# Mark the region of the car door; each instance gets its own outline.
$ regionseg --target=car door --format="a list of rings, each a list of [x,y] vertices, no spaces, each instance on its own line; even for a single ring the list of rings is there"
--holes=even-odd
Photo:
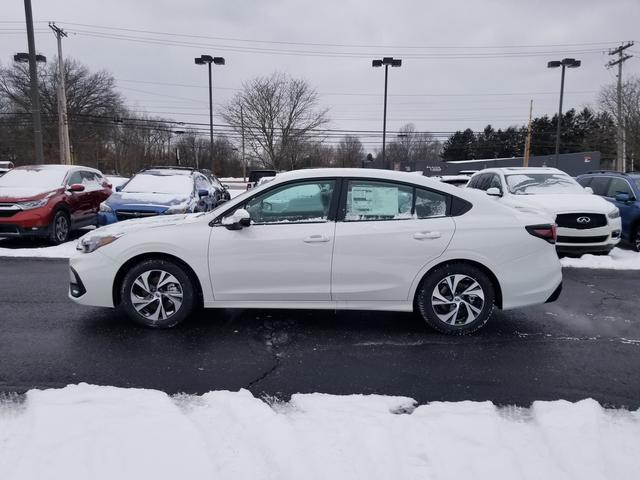
[[[196,208],[197,211],[209,211],[215,206],[216,200],[215,190],[211,182],[208,178],[201,174],[196,174],[194,175],[196,193],[198,200],[198,205]],[[199,194],[200,190],[205,190],[208,192],[208,196],[200,197]]]
[[[350,179],[346,183],[336,226],[334,253],[332,263],[332,300],[337,301],[406,301],[413,281],[425,265],[442,254],[452,238],[455,228],[453,219],[447,216],[449,197],[440,192],[399,183],[364,179]]]
[[[275,186],[248,199],[241,207],[245,207],[251,217],[251,225],[240,230],[230,230],[218,223],[214,224],[210,239],[209,259],[211,280],[216,301],[330,301],[330,271],[335,229],[336,179],[314,179]]]
[[[82,170],[73,170],[67,178],[66,186],[67,190],[67,204],[69,205],[71,221],[74,228],[80,227],[88,223],[92,215],[91,208],[91,192],[86,190],[86,179],[84,178]],[[80,184],[85,186],[85,190],[76,192],[69,190],[70,185]]]
[[[631,223],[635,217],[634,215],[635,203],[635,195],[630,185],[626,179],[612,176],[605,195],[605,198],[616,206],[620,211],[623,232],[630,232],[631,227]],[[627,194],[629,197],[629,201],[625,202],[617,201],[615,197],[619,194]]]

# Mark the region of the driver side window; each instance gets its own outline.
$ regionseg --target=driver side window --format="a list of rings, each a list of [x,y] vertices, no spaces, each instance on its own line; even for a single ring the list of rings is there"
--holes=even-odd
[[[335,180],[322,180],[315,182],[296,183],[284,186],[257,196],[248,201],[245,207],[249,214],[253,223],[258,224],[287,223],[318,222],[327,221],[334,190]]]

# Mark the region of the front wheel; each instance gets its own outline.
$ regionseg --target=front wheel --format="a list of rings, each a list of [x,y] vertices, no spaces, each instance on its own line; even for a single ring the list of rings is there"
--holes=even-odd
[[[121,307],[130,319],[141,325],[154,328],[170,328],[185,320],[194,310],[196,303],[196,294],[194,283],[188,274],[181,266],[167,260],[157,259],[143,261],[135,265],[126,273],[120,288]]]
[[[49,241],[57,246],[68,241],[71,229],[71,224],[69,216],[64,210],[58,210],[54,216],[50,228]]]
[[[456,335],[463,335],[473,333],[482,327],[488,320],[493,310],[495,295],[493,284],[486,274],[477,267],[462,263],[452,263],[438,268],[429,274],[423,282],[417,298],[417,306],[426,323],[434,329],[442,333]]]
[[[633,248],[636,252],[640,252],[640,226],[636,226],[633,231],[632,233],[631,244]]]

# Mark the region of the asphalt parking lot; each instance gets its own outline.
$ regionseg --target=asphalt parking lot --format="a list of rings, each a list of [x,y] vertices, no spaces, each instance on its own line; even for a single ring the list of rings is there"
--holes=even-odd
[[[640,321],[638,317],[637,272],[578,269],[565,269],[565,288],[559,302],[529,309],[495,313],[485,328],[474,336],[458,338],[440,335],[428,329],[417,316],[410,314],[366,312],[206,310],[172,331],[153,331],[132,325],[114,310],[79,306],[67,299],[67,260],[1,258],[0,267],[0,392],[23,392],[31,388],[59,387],[80,382],[127,387],[155,388],[170,392],[202,393],[210,390],[247,388],[255,394],[285,397],[297,392],[386,394],[411,396],[419,401],[491,400],[499,404],[529,405],[533,400],[578,400],[589,396],[608,406],[640,408]]]

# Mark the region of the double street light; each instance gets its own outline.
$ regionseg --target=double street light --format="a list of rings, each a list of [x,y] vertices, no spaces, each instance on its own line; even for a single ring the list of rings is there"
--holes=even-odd
[[[215,172],[213,161],[213,148],[214,150],[213,141],[213,115],[212,92],[212,71],[211,66],[212,64],[219,65],[225,65],[225,59],[222,57],[213,57],[209,55],[202,55],[199,57],[195,58],[195,65],[208,65],[209,93],[210,138],[210,144],[209,149],[211,170]]]
[[[558,116],[557,121],[557,127],[555,149],[555,159],[556,167],[558,167],[561,130],[562,111],[565,71],[566,68],[579,68],[582,61],[571,58],[566,58],[560,61],[549,61],[547,65],[548,68],[555,68],[562,67],[561,80],[561,84]]]
[[[384,98],[383,128],[382,158],[382,163],[383,167],[386,166],[385,152],[386,148],[386,126],[387,104],[387,96],[388,74],[388,66],[399,67],[403,64],[401,59],[395,59],[391,57],[383,57],[385,58],[374,60],[372,62],[372,67],[385,67],[385,75]]]

